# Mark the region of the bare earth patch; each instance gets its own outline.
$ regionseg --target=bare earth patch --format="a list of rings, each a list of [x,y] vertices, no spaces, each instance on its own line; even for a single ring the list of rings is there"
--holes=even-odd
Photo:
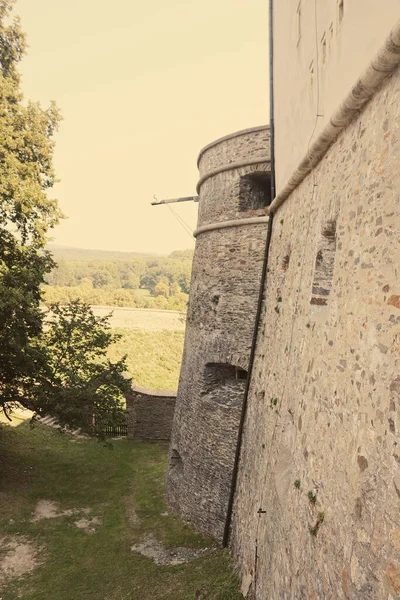
[[[18,578],[32,571],[38,563],[37,558],[37,548],[30,542],[26,538],[14,536],[0,536],[0,590],[4,583],[15,578]]]
[[[194,549],[183,547],[167,548],[162,544],[151,534],[148,534],[141,542],[132,546],[131,550],[153,560],[158,565],[178,565],[186,563],[214,551],[213,548]]]
[[[97,528],[102,525],[102,522],[100,518],[96,517],[84,517],[74,523],[78,528],[84,530],[87,534],[92,534],[96,533]]]
[[[89,534],[94,534],[102,523],[101,518],[94,516],[89,516],[91,512],[91,508],[82,508],[61,510],[60,506],[57,502],[46,500],[40,500],[37,504],[31,522],[37,522],[43,519],[48,519],[61,517],[80,516],[82,517],[78,520],[74,522],[75,526]]]
[[[91,508],[82,508],[74,509],[60,510],[60,505],[56,502],[51,501],[47,500],[41,500],[36,504],[35,512],[30,522],[36,522],[45,519],[62,517],[66,517],[83,514],[87,515],[91,512]]]

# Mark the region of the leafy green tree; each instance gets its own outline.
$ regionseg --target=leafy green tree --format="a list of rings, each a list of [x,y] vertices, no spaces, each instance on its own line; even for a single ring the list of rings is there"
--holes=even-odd
[[[158,297],[159,296],[163,296],[166,298],[170,297],[169,296],[169,288],[168,284],[162,281],[160,281],[154,288],[154,296]]]
[[[140,284],[140,280],[139,275],[138,275],[133,272],[128,272],[125,279],[123,280],[122,287],[125,289],[138,289]]]
[[[50,271],[53,263],[49,254],[39,255],[35,247],[19,245],[11,234],[4,229],[0,227],[0,403],[7,416],[7,410],[13,407],[18,400],[23,401],[25,389],[31,388],[34,384],[34,376],[39,366],[42,366],[44,357],[38,351],[35,345],[35,339],[41,334],[43,317],[39,308],[40,296],[40,285],[46,272]]]
[[[151,292],[157,284],[159,275],[161,274],[158,266],[152,266],[146,270],[145,274],[141,276],[140,281],[140,286],[143,288],[149,289]]]
[[[179,283],[175,281],[170,286],[170,295],[173,296],[177,294],[181,293],[181,289]]]
[[[26,43],[18,19],[10,20],[14,0],[0,0],[0,406],[6,414],[18,402],[42,414],[49,413],[57,417],[61,423],[75,425],[91,433],[101,431],[106,423],[120,419],[122,414],[121,395],[128,384],[122,375],[125,368],[123,360],[113,364],[105,359],[106,349],[114,338],[109,331],[107,319],[96,319],[87,306],[77,301],[65,307],[52,306],[43,332],[43,312],[40,307],[41,287],[54,265],[51,255],[45,249],[47,232],[57,224],[62,215],[55,200],[48,197],[48,190],[56,183],[53,166],[54,136],[61,117],[54,103],[45,111],[36,103],[23,104],[17,65],[25,51]]]
[[[38,342],[37,350],[39,355],[44,357],[35,376],[35,386],[30,387],[29,407],[40,415],[50,414],[56,418],[60,424],[80,428],[87,433],[101,435],[106,426],[122,422],[125,418],[124,395],[130,388],[130,380],[123,375],[127,369],[124,358],[114,363],[110,362],[106,357],[109,346],[121,337],[110,332],[109,315],[104,317],[95,317],[89,305],[78,300],[64,306],[57,304],[50,306],[46,316],[46,328]]]
[[[18,19],[10,20],[13,0],[0,0],[0,406],[6,409],[19,395],[18,391],[31,381],[39,358],[31,342],[41,333],[42,319],[40,308],[40,286],[54,265],[49,253],[44,250],[46,231],[57,223],[61,215],[55,200],[49,199],[47,191],[56,182],[52,163],[54,144],[52,139],[60,119],[58,111],[53,103],[46,111],[34,103],[23,104],[17,65],[25,52],[26,44]]]

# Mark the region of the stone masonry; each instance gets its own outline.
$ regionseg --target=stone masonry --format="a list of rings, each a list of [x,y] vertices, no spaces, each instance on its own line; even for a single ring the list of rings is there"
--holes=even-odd
[[[364,600],[394,600],[400,598],[400,167],[400,74],[398,70],[381,88],[358,117],[342,133],[310,175],[290,195],[274,216],[266,290],[265,315],[259,333],[243,440],[231,540],[246,597],[261,600],[343,599]]]
[[[267,227],[266,208],[269,201],[269,128],[259,127],[228,136],[209,145],[199,155],[199,212],[197,236],[193,265],[184,352],[167,473],[167,496],[173,508],[202,531],[221,541],[225,522],[244,389],[254,325]],[[201,230],[208,225],[210,230]]]
[[[170,441],[176,396],[176,392],[150,390],[136,386],[133,386],[130,392],[126,397],[128,432],[127,438],[132,439],[161,440]]]

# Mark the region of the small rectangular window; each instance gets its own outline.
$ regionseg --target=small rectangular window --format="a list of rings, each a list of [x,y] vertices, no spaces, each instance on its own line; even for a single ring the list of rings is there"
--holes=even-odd
[[[297,45],[299,44],[301,37],[301,0],[300,0],[299,4],[298,4],[296,17],[297,29]]]
[[[239,211],[257,210],[258,209],[264,208],[271,203],[271,182],[270,173],[266,172],[254,172],[240,177],[239,183],[238,206]]]
[[[343,19],[344,15],[344,0],[338,0],[338,24],[340,25]]]

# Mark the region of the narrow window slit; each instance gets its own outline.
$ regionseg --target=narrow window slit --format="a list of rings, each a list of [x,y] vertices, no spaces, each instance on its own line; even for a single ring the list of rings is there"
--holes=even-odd
[[[328,305],[328,299],[332,286],[336,247],[336,221],[330,220],[324,225],[315,260],[315,267],[310,304],[314,307],[314,312],[318,312]]]
[[[181,457],[179,453],[176,449],[172,449],[171,451],[170,458],[170,470],[177,474],[181,473],[183,470],[183,462]]]

